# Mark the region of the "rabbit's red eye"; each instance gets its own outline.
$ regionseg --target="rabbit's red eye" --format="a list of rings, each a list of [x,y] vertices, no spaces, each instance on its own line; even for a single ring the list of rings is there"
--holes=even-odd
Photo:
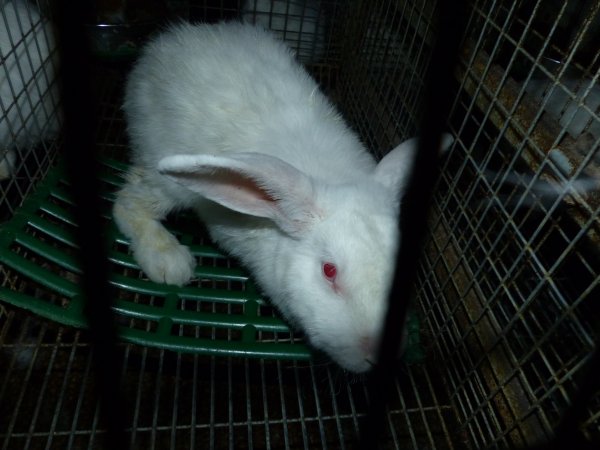
[[[327,280],[331,282],[335,280],[337,273],[337,269],[335,265],[327,262],[323,264],[323,273]]]

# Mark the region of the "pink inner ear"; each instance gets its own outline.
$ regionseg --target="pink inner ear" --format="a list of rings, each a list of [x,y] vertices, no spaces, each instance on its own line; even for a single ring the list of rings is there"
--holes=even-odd
[[[247,153],[238,153],[228,158],[211,155],[179,155],[165,158],[159,162],[159,169],[162,175],[170,177],[176,182],[194,192],[233,211],[251,216],[269,219],[284,232],[294,237],[298,237],[310,227],[319,212],[313,202],[313,188],[310,178],[281,160],[266,155]]]
[[[243,176],[236,172],[224,169],[217,172],[216,178],[217,178],[216,182],[220,182],[232,185],[234,188],[246,193],[259,200],[270,202],[275,202],[276,200],[264,189],[259,186],[256,181],[251,178]]]

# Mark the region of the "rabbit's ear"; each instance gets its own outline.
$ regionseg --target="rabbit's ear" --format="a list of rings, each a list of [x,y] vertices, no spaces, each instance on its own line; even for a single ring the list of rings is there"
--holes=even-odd
[[[167,157],[161,160],[158,165],[160,172],[182,185],[206,198],[232,210],[249,215],[271,219],[283,231],[292,236],[300,236],[319,214],[314,201],[314,193],[311,179],[292,166],[277,158],[255,153],[238,153],[230,156],[198,155],[180,155]]]
[[[399,199],[402,195],[410,173],[412,169],[418,142],[418,138],[412,138],[403,142],[387,154],[378,164],[375,170],[375,179],[380,183],[392,190],[392,192],[397,193]],[[450,147],[453,142],[453,138],[449,133],[444,133],[441,138],[440,147],[440,155]]]
[[[392,191],[399,199],[402,194],[413,164],[418,138],[412,138],[402,143],[388,153],[378,164],[374,174],[376,181],[382,184]]]

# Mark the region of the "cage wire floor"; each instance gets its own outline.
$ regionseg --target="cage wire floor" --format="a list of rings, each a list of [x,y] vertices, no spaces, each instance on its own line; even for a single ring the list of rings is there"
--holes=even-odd
[[[125,396],[128,439],[132,448],[171,449],[208,448],[355,448],[359,423],[366,412],[367,398],[365,379],[342,372],[324,359],[310,360],[310,351],[262,299],[243,270],[198,235],[199,222],[187,218],[170,224],[200,258],[195,283],[180,290],[147,282],[133,262],[126,244],[112,225],[108,225],[112,284],[117,287],[116,307],[121,336],[136,343],[119,342],[118,352]],[[101,448],[106,431],[99,414],[90,343],[80,309],[78,274],[72,255],[74,246],[69,209],[73,207],[60,165],[51,170],[28,205],[10,221],[28,230],[15,239],[12,230],[3,234],[3,274],[2,299],[17,304],[26,296],[28,308],[54,321],[4,303],[0,305],[0,449],[74,449]],[[409,365],[397,380],[387,416],[384,441],[389,448],[459,448],[462,438],[433,356],[427,356],[423,363]],[[119,183],[127,153],[123,119],[119,110],[120,86],[114,72],[111,82],[102,83],[100,123],[97,136],[98,151],[104,156],[102,172],[104,215],[109,220],[111,192]],[[254,358],[239,357],[250,352]]]

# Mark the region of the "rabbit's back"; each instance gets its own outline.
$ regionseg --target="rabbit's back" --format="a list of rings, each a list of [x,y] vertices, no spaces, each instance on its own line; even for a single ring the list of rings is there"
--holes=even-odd
[[[374,161],[321,92],[315,82],[295,60],[287,46],[259,27],[235,22],[212,25],[177,25],[161,35],[147,46],[128,80],[124,107],[136,164],[152,170],[163,157],[176,154],[239,152],[257,152],[273,155],[317,176],[326,176],[334,166],[342,174],[346,173],[351,177],[372,170]]]

